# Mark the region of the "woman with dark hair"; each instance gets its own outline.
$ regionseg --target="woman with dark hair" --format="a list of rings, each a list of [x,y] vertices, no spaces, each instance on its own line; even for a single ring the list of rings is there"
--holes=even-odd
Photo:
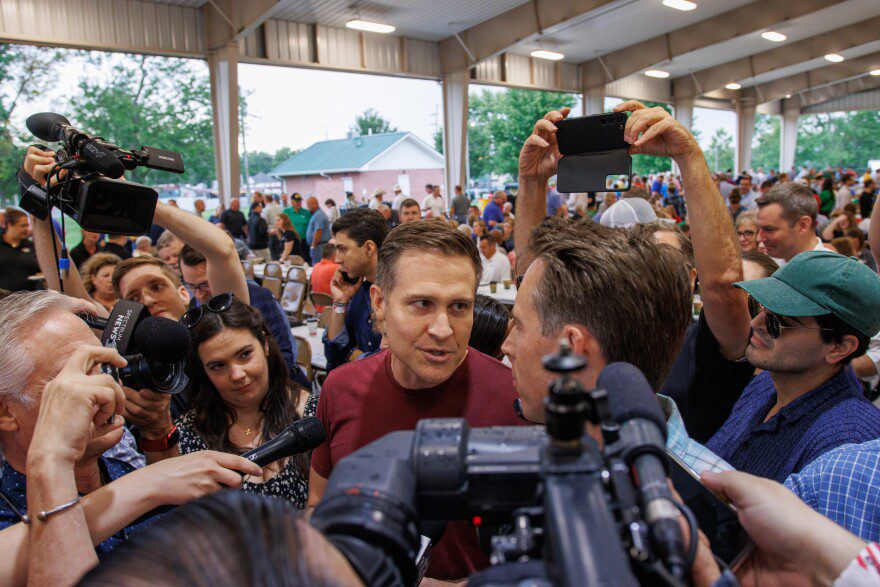
[[[503,357],[501,347],[510,330],[510,315],[505,306],[493,298],[482,294],[477,294],[474,303],[474,319],[468,346],[499,360]]]
[[[274,241],[278,254],[278,260],[285,262],[291,255],[298,254],[301,248],[301,238],[295,229],[292,222],[287,214],[278,214],[275,224],[270,233],[275,240],[270,242],[270,247]]]
[[[878,270],[876,263],[870,250],[867,246],[867,241],[864,232],[858,228],[851,228],[846,232],[846,236],[849,240],[855,256],[864,264],[876,272]]]
[[[159,458],[203,450],[242,454],[271,440],[296,421],[315,414],[317,399],[289,379],[288,371],[274,338],[270,334],[259,312],[235,298],[230,292],[213,297],[207,304],[188,310],[180,321],[190,329],[192,345],[187,365],[192,387],[191,396],[191,409],[173,422],[179,435],[177,448],[162,454]],[[264,468],[262,478],[247,478],[241,488],[248,492],[280,497],[289,501],[297,508],[304,508],[308,492],[308,461],[306,455],[299,456],[273,463]]]
[[[829,216],[834,209],[836,198],[834,190],[834,183],[832,179],[827,177],[822,181],[821,190],[819,196],[819,213],[825,216]]]
[[[194,585],[271,585],[350,586],[363,584],[345,557],[320,533],[287,504],[281,501],[234,491],[226,491],[181,506],[163,520],[138,535],[137,540],[114,552],[84,577],[79,584],[84,586],[139,585],[189,586]]]

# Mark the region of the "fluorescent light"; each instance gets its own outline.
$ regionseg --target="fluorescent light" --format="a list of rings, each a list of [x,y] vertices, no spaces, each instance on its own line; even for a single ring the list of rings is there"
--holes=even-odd
[[[792,96],[792,94],[786,94],[785,97],[785,99],[790,99]]]
[[[663,0],[662,4],[668,7],[683,11],[689,11],[693,10],[698,7],[694,2],[687,0]]]
[[[842,62],[845,58],[838,54],[832,53],[831,54],[827,54],[823,57],[828,61],[834,63]]]
[[[531,56],[537,58],[556,61],[564,59],[564,54],[558,52],[546,50],[540,49],[542,50],[536,50],[531,52]]]
[[[646,76],[663,79],[667,78],[671,75],[669,72],[661,70],[656,70],[652,69],[644,72]]]
[[[880,76],[880,69],[876,69],[869,72],[871,76]]]
[[[347,28],[371,32],[386,34],[391,33],[396,30],[394,26],[357,19],[352,19],[345,24]]]
[[[762,37],[767,40],[773,42],[782,42],[787,40],[787,36],[781,33],[774,31],[769,31],[762,33]]]
[[[729,90],[738,90],[742,88],[741,84],[734,82],[728,84],[727,85],[726,83],[725,88]]]

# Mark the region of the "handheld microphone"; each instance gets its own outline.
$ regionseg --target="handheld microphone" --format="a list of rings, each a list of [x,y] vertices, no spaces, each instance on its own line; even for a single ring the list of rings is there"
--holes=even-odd
[[[327,438],[327,433],[321,421],[315,417],[308,417],[294,423],[270,441],[242,455],[256,464],[263,467],[279,459],[303,453],[318,447]]]
[[[666,454],[666,422],[653,390],[642,372],[632,364],[617,362],[604,367],[598,378],[597,386],[606,390],[613,417],[620,424],[619,441],[623,460],[631,470],[638,489],[641,509],[649,527],[651,542],[664,565],[678,580],[684,580],[686,574],[683,535],[678,521],[679,511],[671,493],[668,482],[669,463]]]

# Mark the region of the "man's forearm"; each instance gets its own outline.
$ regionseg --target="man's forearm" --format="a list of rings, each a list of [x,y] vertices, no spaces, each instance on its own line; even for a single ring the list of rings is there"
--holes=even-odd
[[[336,338],[345,328],[345,313],[340,314],[336,312],[334,308],[331,312],[326,327],[328,341]]]
[[[547,180],[531,180],[520,177],[516,216],[516,221],[514,227],[514,240],[516,247],[516,264],[515,273],[518,277],[523,274],[531,261],[528,245],[531,233],[543,220],[546,210]]]
[[[683,187],[688,209],[689,222],[705,317],[724,354],[733,360],[741,358],[747,345],[750,323],[745,293],[733,287],[733,283],[743,280],[741,252],[731,216],[720,193],[714,183],[702,153],[696,152],[690,156],[677,162],[681,171]]]
[[[876,263],[880,266],[880,193],[874,203],[871,215],[871,219],[868,232],[868,238],[871,251]]]

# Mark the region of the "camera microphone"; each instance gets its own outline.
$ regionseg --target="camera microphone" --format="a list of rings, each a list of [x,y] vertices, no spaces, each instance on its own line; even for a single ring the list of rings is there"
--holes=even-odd
[[[117,156],[99,142],[96,138],[89,135],[72,127],[69,120],[60,114],[44,112],[27,117],[26,126],[34,135],[42,140],[53,142],[63,142],[67,144],[73,153],[82,157],[94,171],[114,179],[121,177],[125,170],[124,166]]]
[[[323,423],[317,417],[308,417],[294,423],[270,441],[242,455],[256,464],[263,467],[279,459],[303,453],[316,448],[326,439],[327,433]]]
[[[178,322],[167,318],[151,316],[144,319],[137,324],[131,342],[134,348],[138,349],[151,360],[168,363],[186,359],[190,349],[191,339],[189,332],[185,326]]]
[[[596,387],[606,389],[613,418],[620,424],[619,437],[619,446],[612,445],[612,450],[619,449],[624,461],[630,468],[637,487],[642,511],[649,528],[651,542],[664,565],[679,581],[685,578],[684,540],[679,522],[679,510],[672,496],[668,481],[668,458],[666,454],[666,422],[656,397],[644,374],[633,365],[623,362],[617,362],[604,367],[598,378]]]

